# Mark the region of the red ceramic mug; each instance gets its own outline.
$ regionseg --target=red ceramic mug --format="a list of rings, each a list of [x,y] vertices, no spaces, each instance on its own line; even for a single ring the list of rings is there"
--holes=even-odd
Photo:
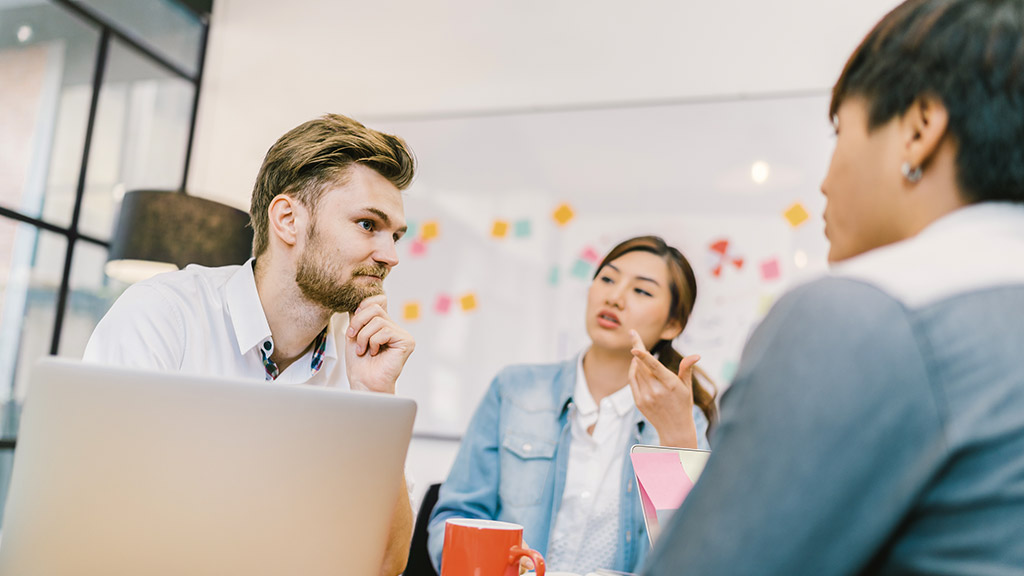
[[[523,526],[516,524],[498,521],[460,518],[446,520],[441,567],[441,576],[519,576],[519,566],[521,558],[528,557],[532,559],[537,576],[545,576],[545,566],[543,558],[538,551],[522,548]]]

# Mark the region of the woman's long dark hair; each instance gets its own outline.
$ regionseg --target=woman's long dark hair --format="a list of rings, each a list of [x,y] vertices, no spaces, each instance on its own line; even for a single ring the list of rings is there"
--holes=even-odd
[[[597,268],[598,273],[609,263],[628,253],[638,251],[651,253],[660,257],[666,262],[670,282],[671,301],[668,319],[678,321],[681,331],[685,328],[696,300],[697,288],[695,277],[691,265],[679,250],[666,244],[664,240],[657,236],[643,236],[629,239],[615,246],[605,257]],[[706,416],[710,424],[717,422],[717,408],[715,402],[717,389],[714,383],[703,370],[695,365],[692,372],[692,391],[694,402]],[[683,356],[672,347],[672,341],[665,339],[654,345],[650,351],[667,368],[677,373]]]

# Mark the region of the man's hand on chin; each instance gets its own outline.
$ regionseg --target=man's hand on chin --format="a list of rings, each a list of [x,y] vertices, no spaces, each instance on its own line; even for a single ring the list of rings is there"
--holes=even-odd
[[[345,360],[348,379],[352,389],[394,394],[396,381],[415,346],[413,337],[393,321],[387,313],[387,298],[382,294],[363,300],[355,311],[350,314],[350,322],[346,333]]]

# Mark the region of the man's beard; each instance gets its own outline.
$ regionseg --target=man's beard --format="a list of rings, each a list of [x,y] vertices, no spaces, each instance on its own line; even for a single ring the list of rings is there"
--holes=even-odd
[[[308,233],[306,246],[299,259],[296,275],[296,282],[304,296],[311,301],[335,312],[353,312],[364,299],[383,293],[382,283],[363,284],[355,279],[361,276],[373,276],[383,280],[389,269],[380,265],[365,265],[354,268],[351,277],[343,283],[339,284],[337,279],[342,276],[341,267],[327,262],[325,256],[326,250],[314,226]]]

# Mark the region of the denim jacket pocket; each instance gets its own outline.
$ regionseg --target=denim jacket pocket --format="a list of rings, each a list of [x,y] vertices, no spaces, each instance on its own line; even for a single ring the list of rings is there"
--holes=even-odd
[[[501,453],[500,496],[504,506],[520,507],[536,505],[541,501],[548,477],[551,471],[557,444],[546,439],[529,437],[518,434],[507,434],[503,440]]]

